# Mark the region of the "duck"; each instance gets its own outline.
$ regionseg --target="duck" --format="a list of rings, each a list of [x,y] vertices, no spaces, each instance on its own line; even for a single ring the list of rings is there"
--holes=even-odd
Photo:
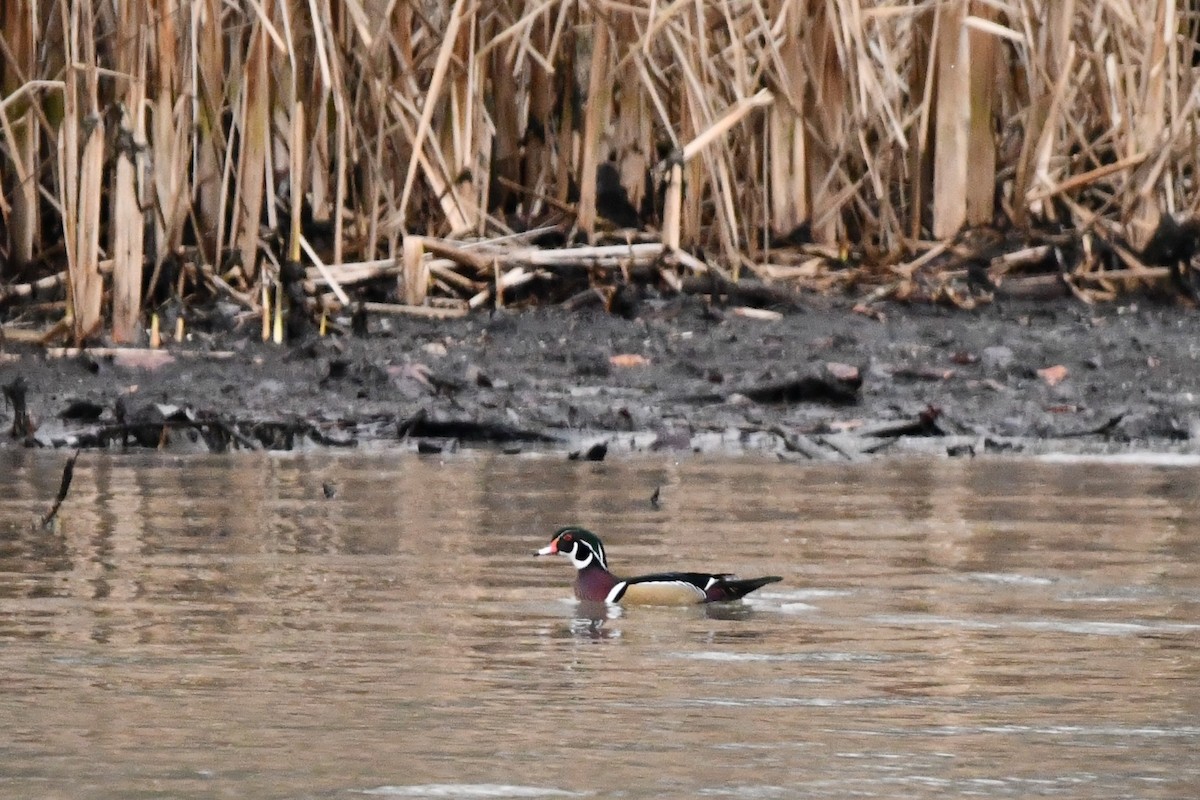
[[[768,584],[783,580],[780,576],[739,579],[730,574],[693,572],[662,572],[621,579],[610,571],[603,543],[597,535],[584,528],[572,525],[557,529],[548,545],[536,551],[535,556],[563,555],[570,559],[576,570],[575,595],[580,601],[628,605],[688,605],[739,600],[748,594]]]

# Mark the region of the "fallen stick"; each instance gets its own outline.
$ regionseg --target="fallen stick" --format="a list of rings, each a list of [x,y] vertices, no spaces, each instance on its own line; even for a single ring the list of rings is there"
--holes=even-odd
[[[931,248],[921,255],[909,262],[899,265],[890,268],[893,273],[900,275],[906,278],[910,278],[918,269],[944,253],[950,248],[950,242],[941,242]]]
[[[331,274],[329,270],[308,242],[305,237],[301,235],[298,238],[298,243],[312,261],[324,280],[338,298],[344,305],[348,305],[350,301],[339,283]]]
[[[416,237],[422,244],[425,251],[449,260],[464,267],[471,269],[480,274],[490,273],[492,269],[492,260],[446,240],[429,237]]]
[[[609,300],[604,291],[597,287],[591,287],[572,296],[560,303],[560,307],[569,311],[576,311],[582,308],[598,306],[607,308]]]
[[[484,284],[466,277],[453,270],[454,263],[447,259],[438,259],[430,262],[428,266],[431,274],[460,289],[474,294],[480,290]]]
[[[528,272],[522,267],[518,267],[506,273],[497,280],[497,293],[501,293],[506,289],[513,288],[531,281],[543,273],[539,271],[533,272]],[[469,299],[468,305],[471,309],[480,307],[492,297],[493,289],[489,286]]]
[[[215,286],[252,311],[259,312],[259,305],[253,297],[237,290],[226,281],[208,264],[199,264],[198,268],[202,275]]]
[[[37,293],[46,290],[66,287],[68,278],[68,271],[63,271],[31,282],[5,287],[0,287],[0,302],[13,298],[25,298],[33,296]]]
[[[1110,280],[1135,279],[1140,280],[1170,279],[1173,271],[1168,267],[1152,267],[1116,269],[1074,274],[1070,277],[1075,279],[1099,282]]]
[[[725,296],[731,302],[743,305],[766,306],[774,305],[795,308],[799,307],[799,301],[795,294],[786,288],[778,288],[754,279],[745,279],[736,283],[714,270],[706,274],[686,277],[681,282],[680,291],[685,294],[698,295],[707,295],[714,298]]]
[[[389,268],[398,268],[399,264],[397,258],[387,258],[356,262],[345,262],[339,265],[327,265],[327,269],[338,276],[343,282],[345,274],[351,274],[361,271],[371,271]],[[315,267],[306,268],[306,278],[315,279],[319,277],[320,273]]]
[[[811,460],[822,461],[839,460],[840,453],[831,449],[827,449],[807,435],[790,431],[780,425],[773,425],[767,431],[781,438],[786,450],[800,454]]]
[[[1037,245],[1001,255],[992,259],[988,271],[989,277],[994,279],[1006,274],[1014,268],[1020,265],[1042,263],[1051,252],[1051,245]]]
[[[783,314],[779,312],[771,310],[745,306],[739,306],[731,309],[731,313],[744,318],[765,321],[777,321],[783,318]]]
[[[848,434],[826,434],[816,438],[818,442],[828,447],[848,460],[853,461],[861,460],[871,447],[879,448],[879,441],[865,440],[859,437]]]
[[[627,264],[653,264],[663,253],[665,248],[662,243],[653,242],[624,245],[613,245],[593,246],[547,250],[528,248],[515,249],[503,254],[497,254],[497,258],[502,264],[527,264],[535,266],[546,266],[570,264],[603,267],[617,267]]]
[[[172,356],[199,358],[210,358],[216,360],[230,359],[236,355],[234,351],[213,351],[185,350],[118,347],[47,347],[43,352],[47,357],[56,358],[69,358],[84,355],[90,355],[100,357],[118,357],[142,354],[166,353]]]
[[[394,277],[402,272],[402,267],[390,261],[387,266],[353,270],[343,269],[335,269],[331,270],[339,283],[343,286],[359,283],[380,278]],[[324,277],[315,268],[306,270],[306,282],[316,285],[327,285]]]
[[[450,307],[414,306],[377,302],[364,302],[360,304],[364,311],[369,313],[403,315],[441,319],[462,317],[468,315],[468,309],[463,307]]]
[[[1028,299],[1044,299],[1063,296],[1069,293],[1069,288],[1062,274],[1055,274],[1014,277],[1007,278],[998,287],[998,294],[1009,297]]]
[[[34,344],[42,342],[46,334],[44,331],[5,326],[0,328],[0,340],[15,343],[29,343]]]
[[[683,250],[677,248],[673,250],[670,257],[676,260],[680,264],[686,267],[696,273],[705,273],[715,270],[710,265]]]

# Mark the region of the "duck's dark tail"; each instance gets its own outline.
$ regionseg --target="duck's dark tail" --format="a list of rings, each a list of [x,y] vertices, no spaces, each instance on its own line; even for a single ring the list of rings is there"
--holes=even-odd
[[[709,589],[709,602],[718,601],[730,601],[739,599],[752,592],[768,584],[783,580],[780,576],[768,576],[750,579],[724,579]]]

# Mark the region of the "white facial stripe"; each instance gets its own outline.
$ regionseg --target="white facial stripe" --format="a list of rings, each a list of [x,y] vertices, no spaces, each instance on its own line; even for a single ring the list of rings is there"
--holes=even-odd
[[[566,554],[570,557],[575,568],[579,570],[586,568],[591,563],[593,556],[591,550],[586,547],[582,547],[578,541],[575,541],[570,552]]]

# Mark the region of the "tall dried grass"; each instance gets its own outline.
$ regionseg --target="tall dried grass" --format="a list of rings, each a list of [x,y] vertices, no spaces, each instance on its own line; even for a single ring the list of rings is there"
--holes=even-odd
[[[635,203],[647,195],[647,170],[662,184],[677,173],[676,196],[667,198],[667,238],[736,270],[768,259],[771,237],[803,229],[818,243],[858,246],[878,264],[901,261],[926,238],[947,239],[966,226],[996,223],[1021,229],[1047,220],[1075,228],[1106,225],[1142,242],[1162,213],[1197,213],[1200,10],[1176,0],[656,0],[568,0],[152,0],[145,4],[59,0],[0,0],[0,158],[5,282],[14,280],[28,264],[68,268],[75,338],[89,336],[108,313],[117,339],[134,337],[146,279],[186,252],[193,280],[205,274],[248,304],[294,253],[301,198],[312,221],[330,225],[329,242],[306,249],[331,263],[401,258],[405,233],[464,238],[503,234],[515,212],[530,220],[573,199],[579,228],[590,236],[596,224],[596,165],[611,159]],[[102,278],[112,270],[110,303],[102,302]],[[770,107],[744,108],[766,88]],[[723,131],[685,153],[685,146],[712,131]],[[423,299],[427,286],[409,286],[404,295]]]

